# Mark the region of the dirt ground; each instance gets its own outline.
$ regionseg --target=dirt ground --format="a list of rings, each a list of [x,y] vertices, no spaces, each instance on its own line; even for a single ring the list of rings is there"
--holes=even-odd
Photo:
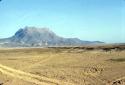
[[[114,51],[116,50],[111,51],[95,50],[90,51],[77,48],[76,49],[68,48],[70,49],[64,48],[63,49],[57,48],[1,48],[0,51],[0,85],[125,85],[125,51]]]

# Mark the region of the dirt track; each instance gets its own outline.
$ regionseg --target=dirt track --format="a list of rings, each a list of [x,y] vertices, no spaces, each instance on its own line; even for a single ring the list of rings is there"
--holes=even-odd
[[[68,83],[64,82],[62,83],[57,80],[51,79],[44,77],[43,77],[36,75],[28,73],[18,70],[5,66],[1,64],[0,65],[0,72],[2,72],[4,74],[11,76],[15,78],[22,79],[22,80],[30,82],[35,84],[42,85],[60,85],[64,84],[67,85],[71,85]]]

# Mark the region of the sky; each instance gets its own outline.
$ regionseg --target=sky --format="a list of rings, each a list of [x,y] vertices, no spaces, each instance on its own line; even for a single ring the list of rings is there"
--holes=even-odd
[[[0,38],[6,38],[11,36],[14,35],[17,30],[26,26],[33,26],[41,28],[44,27],[48,28],[57,34],[57,35],[68,38],[78,38],[82,40],[95,41],[102,41],[108,43],[125,43],[125,0],[2,0],[0,3]]]

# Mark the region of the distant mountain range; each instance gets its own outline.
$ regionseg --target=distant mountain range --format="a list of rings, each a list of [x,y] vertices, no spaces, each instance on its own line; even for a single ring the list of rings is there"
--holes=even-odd
[[[45,28],[28,27],[26,27],[22,29],[19,29],[13,36],[8,38],[0,39],[0,46],[3,47],[38,47],[42,46],[40,47],[51,46],[78,46],[92,44],[100,44],[105,42],[95,41],[84,41],[77,38],[64,38],[57,35],[49,29]]]

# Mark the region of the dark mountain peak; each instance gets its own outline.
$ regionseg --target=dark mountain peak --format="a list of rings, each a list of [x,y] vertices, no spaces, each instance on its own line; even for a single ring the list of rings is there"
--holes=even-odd
[[[22,28],[17,31],[14,36],[15,37],[17,37],[19,39],[26,38],[24,37],[31,38],[37,38],[38,39],[45,38],[49,37],[47,38],[54,36],[56,36],[56,34],[49,29],[47,28],[42,28],[30,27],[26,26],[25,28]]]
[[[26,27],[22,29],[22,28],[18,30],[15,34],[11,39],[12,42],[20,43],[35,44],[43,44],[44,43],[45,44],[47,42],[52,43],[56,43],[56,41],[61,37],[59,37],[53,32],[49,29],[47,28],[43,28],[29,27],[26,26]]]

